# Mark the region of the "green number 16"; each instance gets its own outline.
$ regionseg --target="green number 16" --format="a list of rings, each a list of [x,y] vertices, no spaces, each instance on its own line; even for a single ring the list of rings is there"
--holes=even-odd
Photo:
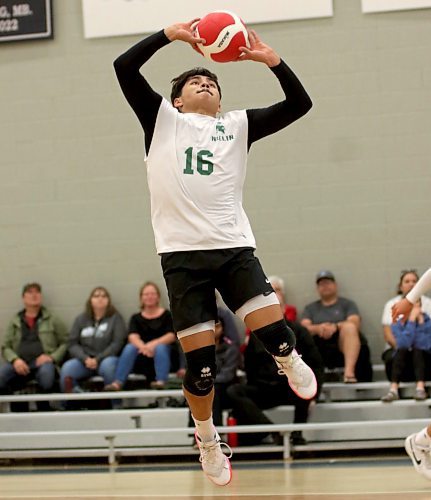
[[[197,152],[197,158],[196,156],[197,163],[196,168],[198,173],[202,175],[210,175],[214,169],[214,165],[211,160],[207,159],[213,157],[213,153],[207,150],[201,150]],[[190,147],[185,150],[186,160],[186,166],[182,173],[194,175],[194,171],[192,166],[193,152],[193,147]]]

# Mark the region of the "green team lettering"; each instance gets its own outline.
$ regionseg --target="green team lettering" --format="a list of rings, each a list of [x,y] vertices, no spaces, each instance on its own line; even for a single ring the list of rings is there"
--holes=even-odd
[[[214,165],[212,161],[207,158],[213,157],[213,153],[208,150],[200,150],[197,154],[196,160],[197,164],[196,168],[198,173],[202,175],[210,175],[214,169]],[[186,160],[186,165],[183,171],[184,174],[194,175],[194,171],[192,167],[193,153],[193,147],[190,147],[185,150]]]

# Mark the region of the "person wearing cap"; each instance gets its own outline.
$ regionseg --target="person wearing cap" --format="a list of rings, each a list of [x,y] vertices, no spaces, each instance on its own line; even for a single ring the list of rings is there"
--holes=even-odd
[[[63,322],[42,305],[42,289],[40,283],[29,283],[23,286],[22,297],[24,308],[13,317],[7,327],[6,333],[1,346],[1,353],[6,363],[0,369],[0,393],[9,394],[24,387],[30,380],[35,379],[41,392],[45,393],[52,392],[56,379],[56,368],[61,362],[67,350],[67,329]]]
[[[320,299],[307,305],[304,310],[302,317],[301,324],[307,328],[314,338],[327,368],[333,368],[344,365],[344,383],[356,383],[357,379],[355,371],[361,347],[360,330],[361,321],[357,305],[351,300],[339,296],[337,283],[334,274],[328,270],[321,270],[316,277],[316,285]]]

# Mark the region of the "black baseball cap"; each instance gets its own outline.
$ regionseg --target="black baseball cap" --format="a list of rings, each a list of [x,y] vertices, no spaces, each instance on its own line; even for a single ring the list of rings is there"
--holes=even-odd
[[[43,291],[42,290],[42,288],[40,284],[36,282],[31,282],[33,283],[28,283],[24,285],[22,291],[22,295],[23,295],[27,292],[32,289],[36,289],[39,292]]]
[[[329,279],[335,282],[335,277],[333,273],[331,271],[327,270],[320,270],[316,276],[316,283],[319,283],[320,280],[325,279]]]

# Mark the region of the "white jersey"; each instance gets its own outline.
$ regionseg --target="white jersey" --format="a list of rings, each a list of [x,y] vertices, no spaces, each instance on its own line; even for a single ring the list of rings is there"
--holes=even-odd
[[[242,206],[242,191],[246,173],[248,122],[245,110],[230,112],[217,118],[193,113],[180,113],[164,98],[158,112],[153,136],[147,158],[147,176],[151,201],[151,214],[157,253],[183,251],[221,249],[240,247],[255,247],[255,240],[247,217]]]

